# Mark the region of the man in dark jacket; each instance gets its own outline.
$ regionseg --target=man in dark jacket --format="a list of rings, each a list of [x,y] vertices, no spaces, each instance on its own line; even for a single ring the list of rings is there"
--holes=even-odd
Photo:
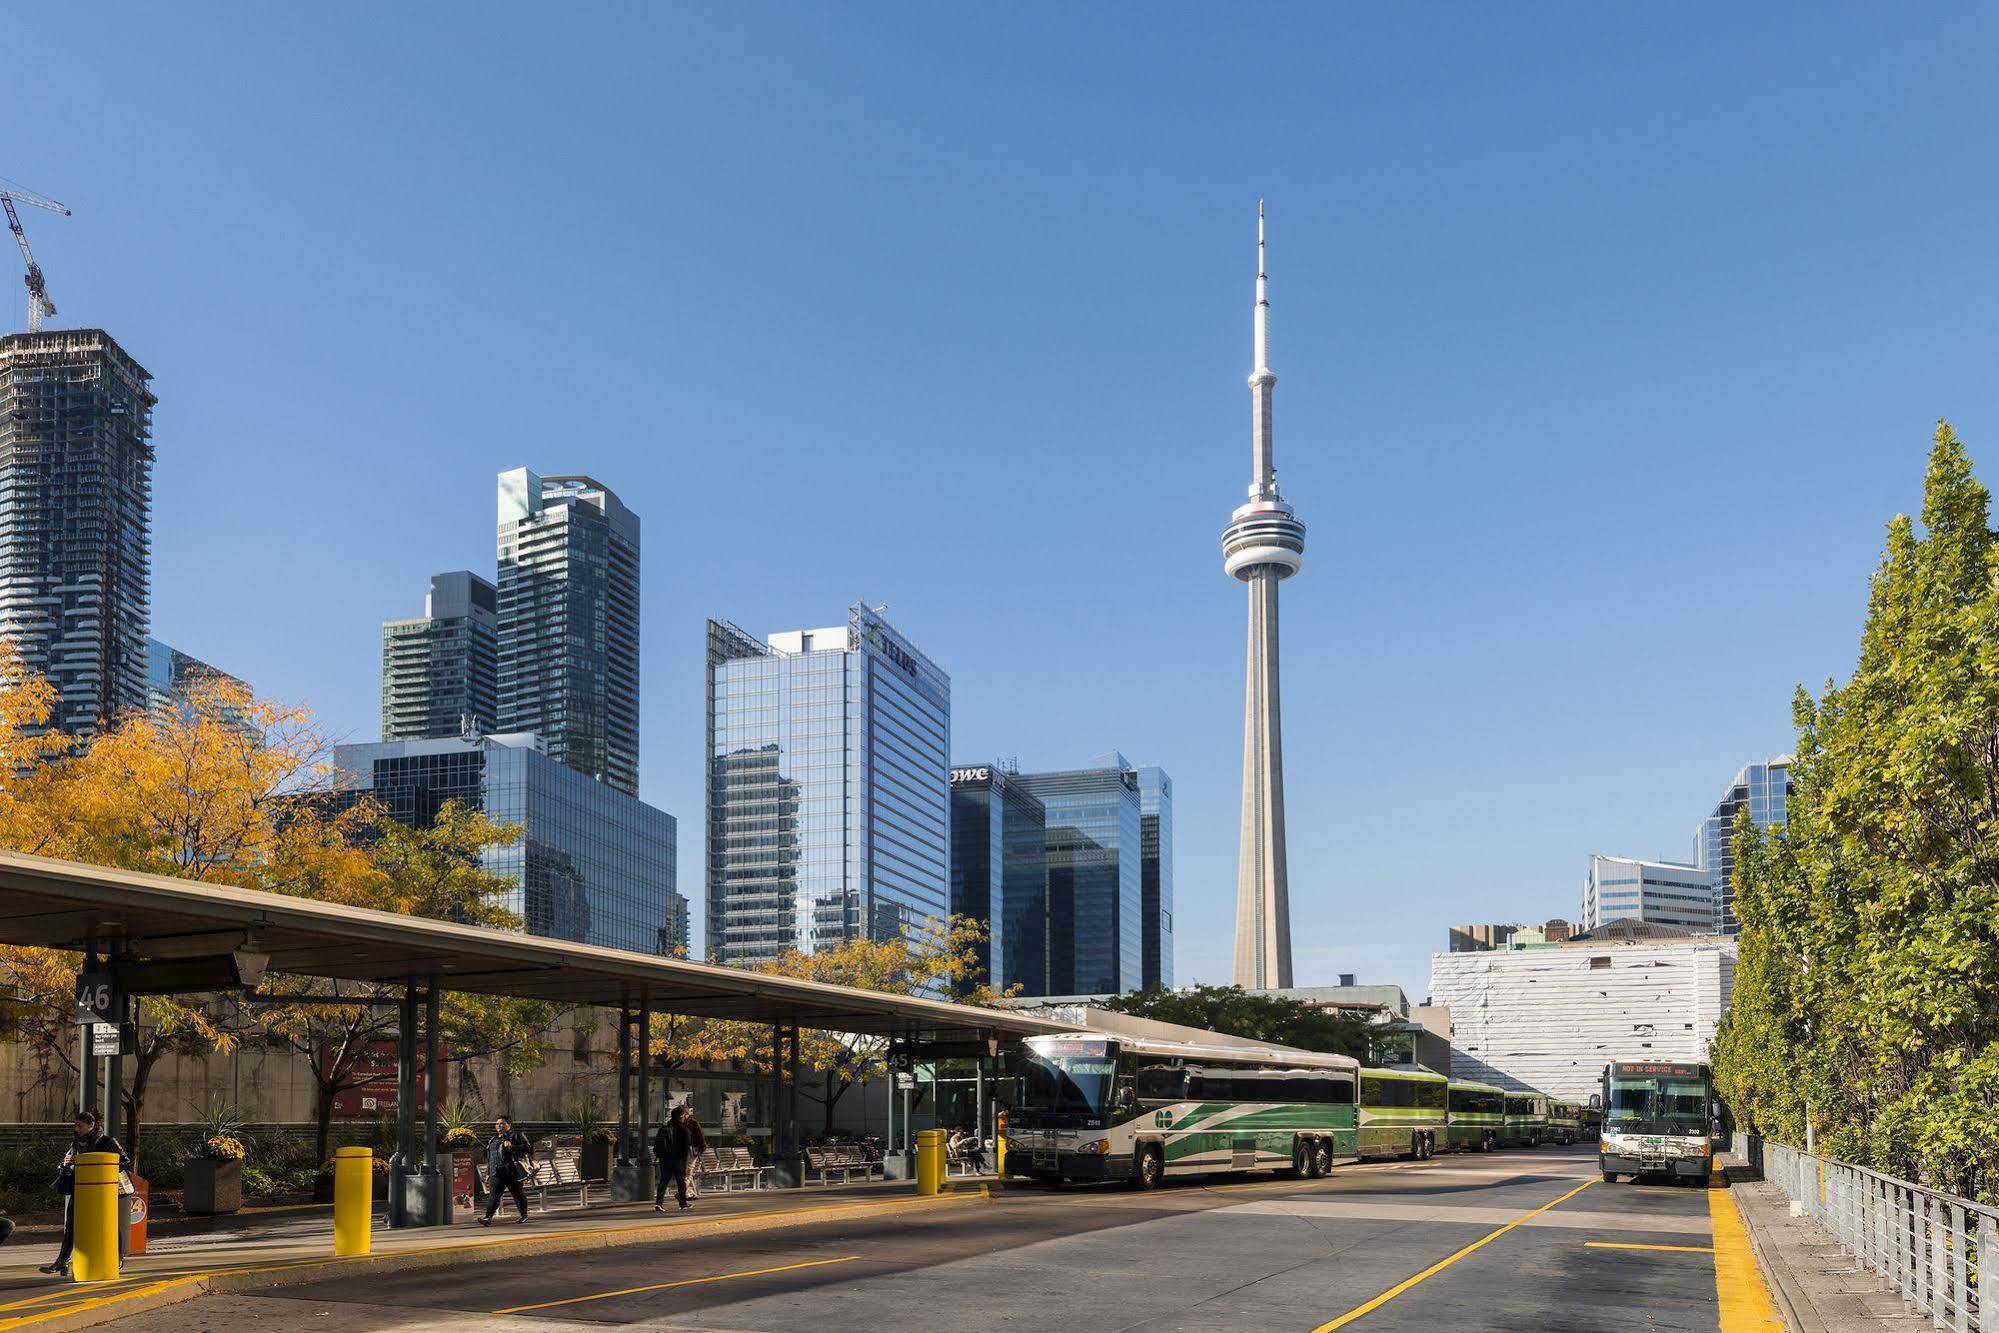
[[[128,1169],[130,1164],[117,1141],[102,1131],[100,1118],[94,1110],[79,1111],[74,1122],[74,1138],[64,1155],[53,1187],[64,1198],[64,1225],[58,1253],[53,1263],[41,1266],[42,1273],[68,1275],[74,1244],[74,1205],[76,1159],[83,1153],[116,1153],[121,1171]]]
[[[681,1209],[688,1209],[687,1181],[692,1139],[687,1126],[688,1110],[683,1104],[673,1109],[668,1120],[657,1132],[653,1145],[658,1167],[655,1210],[663,1213],[665,1193],[670,1179],[675,1185],[678,1204]]]
[[[511,1194],[519,1212],[517,1225],[528,1221],[528,1207],[524,1187],[532,1147],[526,1137],[514,1127],[510,1117],[502,1115],[496,1119],[493,1136],[487,1144],[488,1197],[484,1214],[479,1220],[481,1225],[490,1225],[500,1205],[503,1191]]]

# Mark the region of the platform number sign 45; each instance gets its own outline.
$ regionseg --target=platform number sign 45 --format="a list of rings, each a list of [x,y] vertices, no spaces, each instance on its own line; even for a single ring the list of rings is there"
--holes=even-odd
[[[103,972],[84,972],[79,976],[76,987],[77,1016],[80,1022],[117,1022],[117,996],[111,974]]]

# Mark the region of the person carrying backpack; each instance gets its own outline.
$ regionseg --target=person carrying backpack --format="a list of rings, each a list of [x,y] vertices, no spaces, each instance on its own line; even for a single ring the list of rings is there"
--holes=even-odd
[[[118,1155],[121,1172],[130,1169],[130,1163],[116,1139],[102,1132],[101,1120],[97,1112],[83,1109],[75,1116],[73,1141],[63,1156],[53,1188],[64,1200],[63,1231],[56,1259],[50,1264],[41,1266],[40,1272],[68,1276],[74,1244],[75,1222],[74,1212],[75,1172],[77,1158],[83,1153],[114,1153]]]

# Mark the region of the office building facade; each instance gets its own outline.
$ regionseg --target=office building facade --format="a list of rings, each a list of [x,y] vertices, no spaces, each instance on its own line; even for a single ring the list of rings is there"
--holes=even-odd
[[[985,924],[989,935],[972,984],[989,984],[998,990],[1017,988],[1024,995],[1050,995],[1046,879],[1046,813],[1043,804],[1008,770],[990,764],[956,766],[951,769],[951,913]]]
[[[1792,760],[1789,755],[1746,766],[1739,772],[1711,814],[1695,830],[1695,863],[1709,874],[1715,897],[1718,929],[1731,937],[1740,931],[1734,910],[1733,855],[1734,827],[1738,813],[1746,809],[1752,822],[1763,829],[1786,823]]]
[[[1042,802],[1045,811],[1046,913],[1049,965],[1048,994],[1116,994],[1141,988],[1144,978],[1143,820],[1137,772],[1116,754],[1087,769],[1018,775],[1019,784]]]
[[[1141,838],[1142,988],[1171,989],[1174,975],[1173,898],[1173,831],[1172,786],[1170,777],[1156,764],[1136,767],[1140,802]]]
[[[523,468],[500,474],[498,487],[497,702],[500,731],[539,734],[549,757],[630,796],[638,787],[640,630],[640,520],[605,485],[583,476],[542,476]]]
[[[434,739],[497,731],[497,590],[494,584],[466,570],[433,575],[423,617],[385,622],[382,631],[381,704],[383,741]]]
[[[950,684],[949,675],[865,604],[856,603],[845,625],[775,634],[761,641],[725,621],[708,621],[708,786],[707,949],[713,961],[746,966],[796,950],[809,953],[855,938],[889,939],[950,912]]]
[[[186,703],[190,691],[206,681],[219,682],[246,696],[250,693],[247,683],[214,666],[157,639],[149,638],[147,642],[147,661],[146,684],[148,713],[155,718],[167,718]]]
[[[1597,855],[1591,857],[1583,893],[1581,929],[1591,932],[1613,921],[1628,920],[1677,927],[1701,934],[1715,931],[1715,908],[1710,875],[1699,866]]]
[[[103,330],[77,329],[0,336],[0,637],[14,641],[26,666],[47,678],[57,694],[51,726],[76,735],[91,735],[123,712],[148,707],[149,560],[152,462],[150,375]]]
[[[684,930],[687,908],[677,889],[677,825],[673,816],[552,760],[531,733],[431,739],[336,747],[335,764],[343,790],[370,793],[393,819],[412,827],[428,826],[446,801],[456,801],[522,831],[515,843],[487,850],[484,865],[517,885],[506,905],[522,917],[527,933],[652,954]]]

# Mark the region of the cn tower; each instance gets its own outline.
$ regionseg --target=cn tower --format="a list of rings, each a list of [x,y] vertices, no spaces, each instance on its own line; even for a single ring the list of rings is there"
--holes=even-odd
[[[1248,622],[1243,781],[1233,979],[1244,988],[1287,988],[1293,984],[1284,807],[1279,658],[1279,584],[1301,568],[1305,527],[1279,492],[1273,455],[1272,400],[1276,378],[1269,366],[1269,322],[1263,205],[1259,200],[1254,319],[1254,367],[1248,380],[1252,398],[1252,477],[1247,502],[1235,510],[1222,538],[1226,574],[1248,585]]]

